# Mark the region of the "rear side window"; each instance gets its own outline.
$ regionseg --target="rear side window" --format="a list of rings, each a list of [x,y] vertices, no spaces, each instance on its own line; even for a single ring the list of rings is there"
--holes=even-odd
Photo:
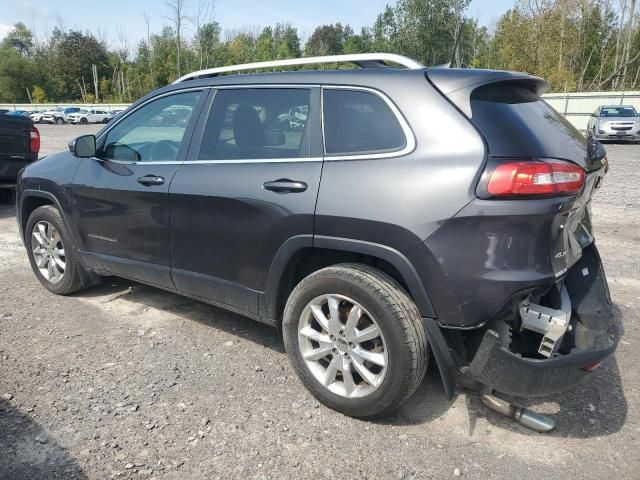
[[[310,153],[309,142],[308,122],[310,111],[310,90],[297,88],[244,88],[242,89],[221,89],[216,93],[211,111],[205,127],[204,135],[198,158],[202,160],[232,160],[298,158],[308,158]]]
[[[406,145],[406,138],[397,118],[385,101],[378,95],[366,91],[339,89],[325,89],[323,94],[325,151],[328,156],[386,153],[402,150]]]
[[[489,148],[489,153],[494,156],[537,157],[548,157],[583,161],[587,154],[585,138],[572,124],[540,98],[536,93],[521,85],[504,83],[495,83],[475,89],[471,95],[472,120],[486,138]]]

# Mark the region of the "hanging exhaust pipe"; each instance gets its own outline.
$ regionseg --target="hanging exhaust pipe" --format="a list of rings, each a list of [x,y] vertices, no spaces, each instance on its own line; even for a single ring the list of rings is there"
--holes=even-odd
[[[537,432],[546,433],[554,429],[556,425],[554,420],[525,408],[518,407],[504,400],[491,395],[483,395],[482,400],[485,405],[491,409],[507,417],[512,418],[517,422],[526,427]]]

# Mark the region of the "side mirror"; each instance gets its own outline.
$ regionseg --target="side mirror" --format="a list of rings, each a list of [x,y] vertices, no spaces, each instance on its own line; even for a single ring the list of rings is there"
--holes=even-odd
[[[94,135],[85,135],[78,137],[71,141],[68,146],[71,153],[75,156],[79,158],[87,158],[94,157],[96,153],[96,139]]]

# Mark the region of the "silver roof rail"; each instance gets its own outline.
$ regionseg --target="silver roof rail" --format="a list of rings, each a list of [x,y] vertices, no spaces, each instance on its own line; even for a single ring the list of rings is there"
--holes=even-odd
[[[405,67],[408,69],[423,69],[427,67],[418,62],[402,55],[387,53],[365,53],[363,54],[337,55],[314,57],[306,57],[272,61],[252,63],[207,69],[193,72],[183,76],[176,80],[174,84],[189,80],[206,77],[214,77],[222,73],[237,72],[260,69],[305,65],[328,63],[352,63],[364,68],[382,68],[387,66],[385,62],[397,64]]]

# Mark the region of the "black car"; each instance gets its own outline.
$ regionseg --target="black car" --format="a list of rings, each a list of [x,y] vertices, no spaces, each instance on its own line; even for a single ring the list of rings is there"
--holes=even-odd
[[[20,115],[10,115],[0,114],[0,203],[10,203],[14,197],[16,183],[19,171],[28,164],[37,160],[40,147],[40,137],[39,132],[28,117]]]
[[[589,206],[607,171],[605,152],[595,140],[587,140],[538,96],[548,87],[544,80],[524,74],[486,70],[428,69],[409,59],[389,54],[370,54],[338,58],[363,67],[357,70],[311,71],[219,76],[237,70],[337,61],[334,56],[198,71],[139,100],[96,135],[76,138],[68,150],[26,167],[19,179],[17,215],[33,271],[42,284],[56,294],[68,294],[97,283],[103,275],[118,275],[228,309],[279,328],[294,369],[308,389],[324,404],[350,416],[369,417],[390,413],[412,394],[423,378],[431,352],[450,396],[459,385],[485,393],[495,391],[516,395],[545,395],[574,387],[615,350],[619,335],[600,258],[594,241]],[[300,128],[282,129],[282,117],[292,111],[307,112],[296,117]],[[389,61],[408,68],[390,68]]]

